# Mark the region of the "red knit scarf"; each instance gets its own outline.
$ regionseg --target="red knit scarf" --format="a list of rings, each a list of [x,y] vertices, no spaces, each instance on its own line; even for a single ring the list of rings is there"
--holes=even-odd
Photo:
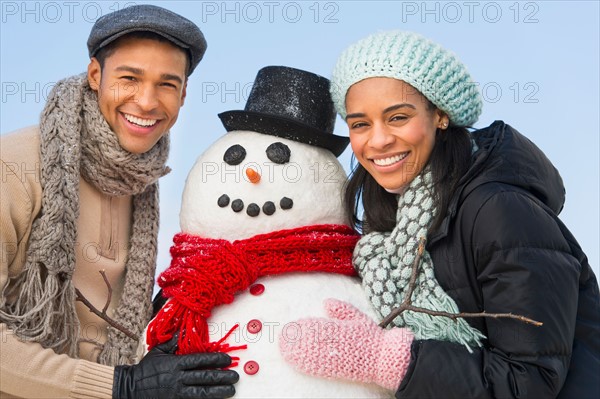
[[[170,267],[159,276],[158,283],[165,297],[171,298],[150,323],[147,332],[147,341],[149,349],[172,338],[175,333],[179,331],[177,354],[187,354],[197,352],[225,352],[236,349],[223,342],[229,334],[216,342],[210,342],[207,321],[213,308],[219,305],[233,303],[235,294],[247,289],[258,277],[293,272],[324,272],[351,275],[356,274],[352,264],[352,253],[359,237],[350,227],[343,225],[315,225],[277,231],[232,242],[226,240],[204,238],[183,233],[176,234],[171,251],[172,259]]]

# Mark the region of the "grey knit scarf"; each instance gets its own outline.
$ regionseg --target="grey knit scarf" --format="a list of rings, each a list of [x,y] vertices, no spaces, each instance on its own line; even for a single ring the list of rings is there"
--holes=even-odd
[[[79,214],[79,180],[80,176],[105,194],[112,196],[133,195],[133,220],[123,293],[114,318],[137,336],[141,336],[151,314],[151,299],[155,270],[159,216],[157,179],[169,172],[166,163],[169,150],[169,140],[166,134],[149,152],[137,155],[124,150],[99,110],[97,95],[89,86],[86,75],[82,74],[58,82],[51,92],[41,117],[41,183],[43,191],[41,213],[33,222],[24,270],[5,297],[15,297],[15,302],[1,304],[0,320],[5,323],[22,339],[31,340],[72,357],[78,357],[79,323],[75,308],[75,290],[72,280],[75,264],[74,244],[77,238],[77,221]],[[107,340],[98,356],[98,362],[107,365],[128,364],[133,362],[138,342],[110,326]],[[99,285],[104,283],[99,275]]]
[[[398,198],[397,225],[391,232],[372,232],[362,237],[355,248],[353,262],[362,278],[364,289],[375,308],[382,317],[389,315],[393,308],[400,305],[403,301],[410,278],[415,257],[417,253],[419,239],[426,236],[429,227],[436,214],[433,199],[433,186],[431,172],[426,167],[423,172],[414,179]],[[481,341],[485,336],[462,319],[453,320],[442,316],[432,316],[419,312],[405,311],[392,321],[397,326],[410,328],[418,339],[429,339],[444,340],[464,344],[470,352],[472,346],[481,346]],[[412,298],[412,305],[433,310],[459,313],[456,303],[440,286],[434,275],[434,266],[429,253],[425,250],[422,257],[416,286]]]

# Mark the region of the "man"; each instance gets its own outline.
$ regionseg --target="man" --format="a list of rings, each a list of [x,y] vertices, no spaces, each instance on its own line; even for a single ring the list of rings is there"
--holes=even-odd
[[[151,314],[151,297],[155,270],[158,221],[158,179],[168,172],[169,129],[174,125],[185,99],[187,79],[204,55],[207,43],[195,23],[157,6],[140,5],[123,9],[100,18],[93,27],[87,43],[90,57],[87,73],[58,82],[49,97],[38,126],[0,137],[2,177],[0,211],[0,287],[2,291],[0,302],[0,397],[57,398],[110,398],[231,397],[238,377],[234,371],[224,370],[232,361],[228,355],[215,353],[175,356],[175,339],[154,349],[140,361],[136,356],[138,344]]]

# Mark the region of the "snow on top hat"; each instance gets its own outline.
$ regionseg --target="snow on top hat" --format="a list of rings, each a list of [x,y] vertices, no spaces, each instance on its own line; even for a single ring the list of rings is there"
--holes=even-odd
[[[292,140],[328,149],[336,156],[340,155],[348,145],[349,138],[333,135],[336,115],[332,100],[329,91],[330,81],[324,77],[305,71],[293,68],[281,66],[268,66],[259,70],[243,111],[239,110],[223,112],[218,115],[227,131],[242,130],[248,130]]]

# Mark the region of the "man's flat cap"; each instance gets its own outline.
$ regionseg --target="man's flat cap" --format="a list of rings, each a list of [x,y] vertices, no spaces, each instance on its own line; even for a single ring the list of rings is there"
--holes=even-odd
[[[207,44],[203,34],[197,25],[191,21],[169,10],[154,5],[135,5],[104,15],[97,20],[92,28],[87,44],[90,58],[95,56],[98,50],[124,35],[134,32],[153,32],[165,38],[177,46],[186,50],[190,58],[190,68],[189,73],[191,74],[202,58],[207,48]]]

